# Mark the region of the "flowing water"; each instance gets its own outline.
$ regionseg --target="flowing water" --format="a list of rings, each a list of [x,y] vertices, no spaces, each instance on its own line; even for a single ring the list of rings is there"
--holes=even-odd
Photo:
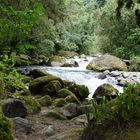
[[[105,83],[109,83],[113,85],[119,92],[121,92],[123,91],[122,87],[116,85],[116,82],[114,78],[107,76],[108,77],[104,79],[100,79],[96,78],[102,73],[97,72],[93,72],[93,71],[86,70],[86,67],[93,58],[94,57],[79,58],[77,57],[73,59],[69,59],[69,61],[72,60],[76,61],[79,65],[79,67],[57,67],[39,66],[32,66],[24,68],[19,68],[23,70],[21,71],[26,71],[26,69],[32,69],[39,68],[53,75],[62,78],[60,79],[71,81],[76,83],[80,85],[84,85],[88,87],[89,91],[90,91],[89,98],[93,98],[92,97],[96,89],[101,85]]]

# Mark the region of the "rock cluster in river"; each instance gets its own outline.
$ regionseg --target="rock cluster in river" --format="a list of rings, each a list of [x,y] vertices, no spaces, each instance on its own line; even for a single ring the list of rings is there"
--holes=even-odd
[[[116,71],[108,72],[110,71],[106,71],[103,73],[107,76],[113,77],[116,81],[116,84],[121,86],[125,86],[127,82],[128,83],[133,84],[135,83],[139,83],[140,81],[140,73],[138,72],[128,72],[120,71]]]

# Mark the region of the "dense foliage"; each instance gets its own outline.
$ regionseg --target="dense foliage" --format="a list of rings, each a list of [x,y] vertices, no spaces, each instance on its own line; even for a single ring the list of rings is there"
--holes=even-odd
[[[140,15],[138,2],[131,0],[107,0],[109,1],[101,0],[60,0],[56,1],[54,0],[50,1],[40,0],[27,0],[23,1],[17,0],[7,0],[9,1],[0,0],[0,14],[1,18],[0,23],[0,49],[1,53],[7,52],[10,54],[13,50],[17,53],[26,53],[30,55],[41,54],[47,55],[51,55],[62,49],[65,50],[72,50],[81,53],[89,54],[93,54],[101,51],[104,53],[111,53],[120,57],[125,58],[129,58],[134,55],[138,55],[140,50],[139,49],[139,28],[138,24]]]
[[[14,140],[12,133],[12,129],[11,131],[12,126],[11,121],[7,118],[0,112],[0,139],[3,140]]]
[[[139,5],[137,5],[130,10],[125,9],[127,8],[122,8],[121,11],[122,16],[118,19],[116,16],[116,14],[117,2],[114,0],[108,0],[102,7],[98,8],[97,7],[95,2],[92,3],[94,3],[92,7],[94,20],[94,31],[95,43],[103,52],[107,53],[111,53],[118,56],[122,58],[130,58],[134,55],[139,55],[139,28],[136,23],[135,11],[138,6]]]

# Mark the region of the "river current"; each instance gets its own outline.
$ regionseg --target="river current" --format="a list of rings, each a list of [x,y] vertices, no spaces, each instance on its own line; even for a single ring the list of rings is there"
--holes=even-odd
[[[57,67],[39,66],[30,66],[22,68],[18,68],[24,72],[28,69],[28,71],[37,68],[39,68],[47,72],[64,80],[68,80],[69,81],[74,82],[80,85],[84,85],[88,87],[90,93],[88,97],[91,99],[96,89],[101,85],[105,83],[109,83],[113,85],[118,91],[122,93],[124,89],[116,84],[117,83],[113,77],[108,76],[104,79],[99,79],[98,76],[102,73],[97,72],[89,71],[91,70],[86,70],[86,67],[92,59],[95,59],[92,57],[87,56],[86,58],[82,58],[76,57],[72,59],[67,60],[70,61],[76,61],[79,65],[79,67]]]

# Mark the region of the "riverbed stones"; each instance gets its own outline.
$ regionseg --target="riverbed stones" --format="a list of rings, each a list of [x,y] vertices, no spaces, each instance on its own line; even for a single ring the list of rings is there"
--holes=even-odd
[[[128,71],[127,66],[122,60],[114,56],[106,54],[107,55],[103,55],[95,58],[88,64],[87,69],[95,71],[97,71],[101,72],[107,70],[111,71],[115,70],[124,71]]]
[[[9,117],[10,118],[19,117],[23,117],[23,118],[27,116],[27,109],[25,105],[21,100],[15,99],[8,99],[5,101],[4,102],[2,106],[2,110],[5,116]]]
[[[109,72],[107,75],[110,77],[113,77],[115,80],[117,85],[125,87],[123,86],[126,86],[127,83],[134,84],[135,83],[139,83],[140,81],[140,73],[138,72],[131,72],[117,71],[111,71],[113,72]]]
[[[115,98],[117,96],[117,92],[119,92],[110,84],[104,84],[100,86],[96,89],[94,94],[93,97],[97,102],[100,102],[105,95],[106,99],[110,100]]]
[[[97,78],[99,79],[103,79],[107,78],[107,77],[105,73],[102,73],[98,75]]]

